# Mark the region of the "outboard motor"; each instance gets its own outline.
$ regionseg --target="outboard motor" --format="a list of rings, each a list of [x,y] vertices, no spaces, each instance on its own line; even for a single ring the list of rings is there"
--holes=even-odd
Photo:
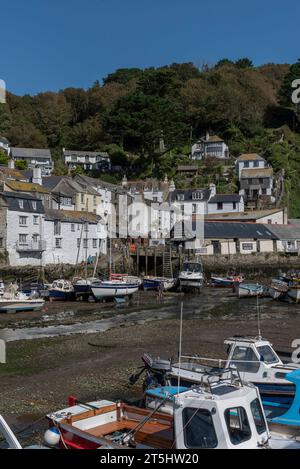
[[[171,371],[171,360],[165,360],[158,357],[153,357],[148,354],[143,354],[142,358],[144,365],[137,373],[130,376],[129,381],[129,385],[134,385],[140,378],[145,371],[146,375],[143,382],[143,390],[144,390],[157,385],[164,386],[166,385],[166,377],[167,373]]]

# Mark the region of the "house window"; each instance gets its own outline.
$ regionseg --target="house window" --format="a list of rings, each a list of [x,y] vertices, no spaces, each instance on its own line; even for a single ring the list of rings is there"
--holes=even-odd
[[[79,238],[77,238],[77,248],[80,248],[81,243],[81,239]]]
[[[37,243],[38,241],[39,235],[37,234],[33,234],[32,237],[34,243]]]
[[[75,224],[71,224],[71,231],[74,232],[75,232]]]
[[[259,180],[259,184],[263,184],[264,182],[263,178],[259,178],[258,182]]]
[[[19,226],[27,226],[27,217],[25,216],[19,216]]]
[[[34,216],[33,219],[33,221],[34,225],[38,225],[39,223],[39,217],[38,216]]]
[[[223,210],[223,203],[222,202],[218,202],[217,205],[217,210]]]
[[[248,251],[252,251],[253,249],[253,243],[242,243],[242,250]]]
[[[55,220],[57,221],[54,221],[54,235],[61,235],[61,222],[59,220]]]
[[[55,241],[55,247],[57,248],[61,248],[62,246],[62,239],[60,238],[56,238]]]
[[[32,205],[34,211],[35,210],[37,209],[37,202],[36,201],[32,201]]]
[[[259,167],[259,161],[255,161],[254,163],[254,167]]]
[[[83,248],[86,249],[88,248],[88,239],[84,239],[83,242]]]
[[[184,194],[178,194],[177,196],[177,200],[180,201],[184,201]]]
[[[268,219],[267,222],[268,224],[272,224],[272,219]]]
[[[97,239],[93,239],[93,248],[97,248]]]
[[[19,202],[19,206],[22,210],[24,207],[24,200],[20,199]]]
[[[236,202],[233,202],[233,210],[236,210],[237,206]]]
[[[19,243],[22,244],[26,244],[27,240],[27,235],[25,234],[19,234]]]
[[[84,194],[81,194],[81,203],[84,203]]]
[[[89,226],[88,223],[85,223],[84,230],[86,232],[90,231],[89,230]]]
[[[247,161],[245,162],[244,163],[244,168],[249,168],[249,162]]]
[[[192,212],[193,214],[197,213],[197,204],[192,204]]]
[[[97,196],[93,196],[93,201],[94,205],[97,205]]]

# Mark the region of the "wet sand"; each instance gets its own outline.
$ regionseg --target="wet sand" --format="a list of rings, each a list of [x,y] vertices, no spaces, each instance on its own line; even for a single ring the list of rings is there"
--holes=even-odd
[[[225,358],[224,339],[232,335],[258,335],[256,299],[237,300],[230,291],[223,290],[205,289],[201,295],[195,296],[169,295],[161,303],[155,294],[142,294],[130,305],[120,309],[110,305],[88,304],[48,304],[48,311],[22,315],[6,315],[0,318],[1,325],[0,338],[6,333],[12,334],[7,345],[7,365],[0,365],[0,383],[1,389],[0,412],[13,424],[20,428],[50,412],[65,406],[69,395],[76,395],[81,402],[98,398],[136,400],[141,398],[141,382],[129,388],[128,377],[142,364],[141,355],[146,352],[163,357],[176,357],[178,351],[180,303],[184,301],[183,352],[194,353],[214,358]],[[300,337],[300,305],[274,302],[270,299],[260,300],[262,334],[273,343],[276,349],[290,351],[292,341]],[[53,337],[40,337],[41,331]]]

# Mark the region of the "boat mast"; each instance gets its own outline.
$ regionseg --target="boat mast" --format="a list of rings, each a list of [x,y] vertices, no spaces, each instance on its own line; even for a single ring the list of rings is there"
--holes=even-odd
[[[179,395],[180,385],[180,374],[181,364],[182,346],[182,339],[183,321],[183,302],[181,302],[181,306],[180,321],[180,328],[179,347],[179,355],[178,374],[178,393]]]
[[[261,330],[260,313],[259,301],[259,297],[257,294],[257,315],[258,331],[258,339],[261,340],[262,340]]]

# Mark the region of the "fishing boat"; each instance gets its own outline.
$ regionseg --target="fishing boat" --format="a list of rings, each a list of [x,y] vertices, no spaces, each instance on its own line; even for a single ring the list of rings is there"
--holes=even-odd
[[[69,399],[69,407],[47,415],[50,427],[59,432],[57,443],[61,448],[78,449],[119,449],[123,448],[146,449],[246,449],[269,448],[270,435],[257,389],[253,386],[244,386],[232,370],[225,370],[221,373],[207,375],[200,385],[173,395],[167,391],[161,401],[151,409],[144,409],[118,402],[101,400],[84,404],[78,402],[73,397]],[[162,412],[164,407],[170,399],[171,413]],[[286,441],[286,448],[290,443]]]
[[[284,298],[287,294],[289,288],[287,283],[285,281],[275,278],[274,280],[273,278],[269,289],[269,293],[271,297],[275,300],[278,300]]]
[[[222,368],[233,368],[237,369],[243,382],[253,384],[258,388],[262,398],[279,403],[284,403],[295,396],[295,386],[285,377],[290,373],[294,371],[300,370],[300,364],[289,363],[284,365],[270,342],[262,338],[250,337],[233,337],[228,339],[224,342],[227,347],[227,352],[228,356],[226,360],[220,359],[212,359],[204,357],[190,356],[186,355],[181,357],[181,363],[176,362],[159,358],[153,358],[148,354],[144,354],[142,358],[144,366],[138,374],[131,376],[130,382],[134,383],[145,373],[144,383],[143,386],[145,389],[154,385],[175,385],[180,377],[181,385],[189,387],[192,385],[201,383],[203,374]]]
[[[0,298],[0,312],[10,313],[14,312],[29,311],[38,311],[42,309],[45,303],[44,299],[38,298],[39,299],[29,297],[23,293],[19,292],[14,293],[10,292],[5,292]]]
[[[130,297],[139,290],[139,283],[131,283],[124,281],[111,280],[101,281],[100,280],[92,283],[91,286],[91,291],[93,295],[96,300],[100,300],[108,298],[119,298]]]
[[[233,274],[229,273],[226,277],[220,277],[212,275],[211,277],[211,281],[210,286],[217,288],[232,288],[236,285],[234,284],[239,284],[243,282],[244,280],[244,276],[240,274],[240,275]]]
[[[81,298],[82,299],[87,300],[91,295],[91,287],[92,283],[98,281],[99,279],[95,277],[91,277],[87,278],[75,278],[72,283],[75,295],[75,299]]]
[[[265,296],[267,292],[266,291],[265,287],[257,283],[258,284],[250,284],[240,283],[235,285],[236,291],[238,298],[253,297],[260,297]]]
[[[32,283],[24,285],[22,285],[22,289],[21,290],[25,295],[33,297],[33,296],[41,298],[49,298],[49,285],[42,283],[36,283],[32,282]]]
[[[179,281],[180,289],[196,289],[200,290],[203,286],[204,281],[203,268],[202,262],[196,261],[191,262],[187,261],[188,262],[184,262],[182,271],[179,274]]]
[[[157,277],[145,276],[143,280],[143,286],[144,290],[153,290],[157,291],[161,289],[164,291],[167,291],[173,288],[176,284],[176,279],[163,277]]]
[[[73,286],[71,282],[63,279],[59,279],[61,280],[55,280],[52,284],[49,289],[49,297],[50,301],[60,300],[61,301],[71,301],[74,299],[75,295]]]

